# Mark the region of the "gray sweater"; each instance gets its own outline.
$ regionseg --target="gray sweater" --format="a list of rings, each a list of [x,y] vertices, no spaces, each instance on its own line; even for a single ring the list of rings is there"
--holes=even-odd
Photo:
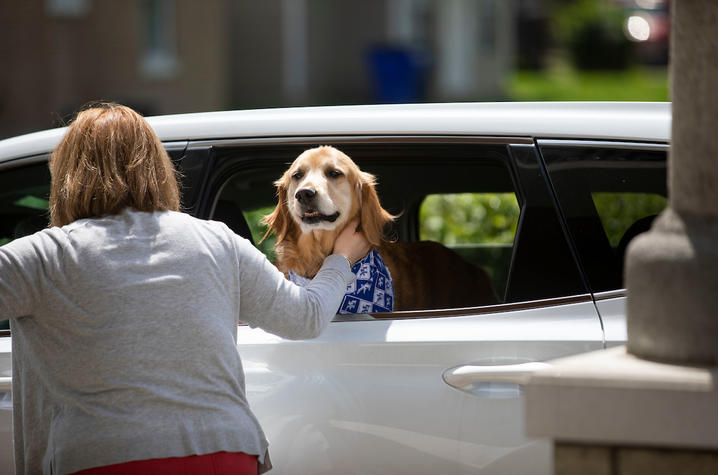
[[[12,318],[14,444],[16,473],[65,473],[126,461],[231,451],[258,455],[261,467],[268,470],[267,441],[246,400],[243,369],[236,346],[238,321],[259,327],[288,339],[315,338],[331,320],[353,275],[345,258],[330,255],[312,283],[304,289],[291,283],[256,249],[221,223],[200,220],[178,212],[145,213],[127,210],[117,216],[77,221],[61,228],[50,228],[0,247],[0,318]]]

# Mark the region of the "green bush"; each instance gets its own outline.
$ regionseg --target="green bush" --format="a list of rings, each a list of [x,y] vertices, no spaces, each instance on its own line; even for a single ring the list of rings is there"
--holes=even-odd
[[[607,70],[624,69],[628,67],[633,55],[633,44],[625,35],[623,29],[625,14],[620,8],[611,2],[604,0],[578,0],[567,5],[561,4],[554,9],[553,21],[559,42],[565,46],[573,65],[577,68],[583,70]]]
[[[472,244],[512,244],[518,222],[519,208],[515,195],[511,193],[489,194],[462,193],[445,195],[430,195],[423,202],[420,209],[420,239],[437,241],[449,245]]]
[[[667,205],[666,197],[654,194],[642,193],[592,193],[592,198],[607,237],[612,247],[617,247],[624,234],[633,223],[646,216],[659,214]]]
[[[250,230],[255,246],[264,253],[268,257],[270,261],[275,262],[276,257],[274,249],[274,245],[276,241],[276,235],[272,234],[268,236],[265,240],[260,243],[260,241],[265,234],[267,227],[261,223],[262,218],[272,212],[274,208],[273,206],[269,206],[243,213]]]
[[[508,78],[506,88],[509,99],[515,101],[669,101],[668,73],[666,68],[634,68],[624,71],[579,71],[564,67],[556,67],[543,73],[532,71],[517,71]]]

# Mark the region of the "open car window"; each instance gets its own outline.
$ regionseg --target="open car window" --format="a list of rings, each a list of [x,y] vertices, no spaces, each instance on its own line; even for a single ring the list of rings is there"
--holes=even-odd
[[[561,297],[586,293],[574,263],[565,261],[572,258],[555,215],[547,221],[543,217],[555,213],[543,180],[539,180],[541,199],[539,203],[530,204],[536,183],[523,187],[519,184],[509,148],[506,144],[423,143],[391,144],[341,143],[335,146],[350,156],[361,169],[376,176],[378,193],[383,207],[399,217],[387,234],[400,242],[432,241],[451,249],[464,261],[487,271],[498,299],[494,304]],[[207,185],[213,190],[211,218],[223,221],[238,234],[248,238],[273,261],[274,236],[260,242],[266,231],[260,220],[277,205],[275,182],[300,153],[314,144],[243,147],[215,147],[216,181]],[[536,176],[538,157],[530,146],[526,160],[532,161],[528,175]],[[443,309],[485,305],[480,301],[467,305],[463,302]],[[554,251],[563,253],[560,258],[551,260]],[[516,253],[519,240],[523,251]],[[528,210],[528,219],[520,218]],[[422,308],[430,312],[438,308]],[[553,261],[557,265],[544,265]]]
[[[463,259],[485,269],[491,278],[494,288],[503,302],[505,294],[514,241],[518,224],[520,209],[515,193],[448,193],[427,195],[422,202],[419,213],[419,239],[439,242],[458,253]]]

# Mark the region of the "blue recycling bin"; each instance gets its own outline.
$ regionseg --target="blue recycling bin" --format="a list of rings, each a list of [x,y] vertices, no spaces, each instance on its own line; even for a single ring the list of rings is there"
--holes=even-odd
[[[403,103],[420,102],[424,99],[425,63],[423,56],[418,50],[414,49],[401,47],[382,46],[372,48],[368,55],[368,59],[374,103]]]

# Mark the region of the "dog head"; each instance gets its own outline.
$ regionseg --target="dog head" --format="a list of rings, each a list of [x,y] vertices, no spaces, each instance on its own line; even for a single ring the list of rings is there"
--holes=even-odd
[[[362,171],[349,157],[335,148],[326,146],[307,150],[298,156],[289,168],[275,184],[277,188],[278,204],[272,213],[264,218],[264,223],[269,227],[267,233],[273,232],[277,233],[277,244],[281,243],[289,236],[295,234],[322,233],[338,233],[354,217],[360,217],[360,230],[372,245],[377,246],[381,243],[385,226],[396,218],[381,207],[375,188],[375,176]]]

